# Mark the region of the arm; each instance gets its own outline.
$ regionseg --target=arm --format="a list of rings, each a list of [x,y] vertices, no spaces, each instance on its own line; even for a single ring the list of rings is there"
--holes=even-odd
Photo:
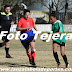
[[[57,33],[60,34],[64,33],[63,32],[63,26],[62,22],[59,22],[58,24],[59,30],[60,31],[52,34],[53,35]]]
[[[33,20],[32,18],[32,20],[33,28],[37,31],[38,31],[36,26]]]
[[[25,29],[23,28],[21,28],[17,27],[16,29],[17,31],[21,31]]]
[[[33,24],[33,28],[37,31],[38,31],[36,25],[35,25],[33,20],[32,19]],[[37,35],[40,36],[40,34]]]
[[[15,22],[11,21],[11,25],[14,25],[14,23]]]
[[[33,28],[37,31],[38,31],[35,24],[34,23]]]
[[[16,29],[17,31],[21,31],[29,29],[29,26],[28,26],[24,28],[20,27],[17,27]]]
[[[62,34],[62,32],[57,32],[58,34]],[[52,33],[52,35],[56,34],[57,33]]]
[[[33,28],[37,31],[38,31],[36,25],[34,23]],[[37,35],[40,36],[40,34]]]
[[[13,18],[12,12],[11,14],[11,23],[9,24],[14,25]]]

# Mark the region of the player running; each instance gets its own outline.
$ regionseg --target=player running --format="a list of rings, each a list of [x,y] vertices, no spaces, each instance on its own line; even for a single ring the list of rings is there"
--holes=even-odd
[[[26,33],[28,34],[28,37],[24,40],[20,40],[23,46],[25,47],[27,55],[28,55],[30,64],[35,65],[35,52],[36,54],[35,46],[35,42],[34,38],[35,34],[33,33],[32,28],[34,28],[37,32],[36,24],[35,26],[34,22],[32,18],[30,18],[30,11],[26,9],[24,11],[24,17],[23,17],[20,19],[19,20],[17,26],[17,30],[22,32],[21,33],[21,34]],[[30,46],[30,47],[29,48],[29,46]]]
[[[10,43],[10,42],[7,38],[7,36],[9,33],[11,25],[13,25],[14,24],[12,20],[12,13],[10,11],[10,5],[5,5],[4,8],[4,12],[0,12],[0,34],[2,30],[3,31],[8,31],[8,33],[6,34],[7,35],[2,37],[3,43],[0,43],[0,47],[1,47],[5,46],[6,56],[6,58],[12,58],[9,53]]]
[[[61,41],[59,37],[57,40],[53,40],[53,54],[55,59],[57,63],[57,68],[60,68],[61,64],[58,57],[57,50],[59,44],[60,47],[60,51],[66,66],[66,68],[69,68],[69,64],[67,58],[67,56],[65,54],[65,46],[66,40],[64,35],[62,40]],[[53,12],[50,16],[50,22],[54,23],[52,25],[52,31],[53,31],[52,35],[56,34],[54,33],[59,33],[61,35],[63,33],[64,33],[63,25],[61,21],[56,19],[55,13],[54,15]]]

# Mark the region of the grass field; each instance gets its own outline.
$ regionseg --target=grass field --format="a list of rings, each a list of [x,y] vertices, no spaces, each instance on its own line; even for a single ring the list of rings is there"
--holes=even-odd
[[[28,61],[28,58],[26,54],[25,50],[21,44],[19,40],[12,39],[14,40],[11,40],[10,50],[10,54],[11,54],[13,58],[9,59],[5,58],[5,51],[4,47],[0,48],[0,68],[8,68],[6,67],[11,68],[11,67],[18,68],[22,68],[29,67],[27,68],[32,67],[34,67],[30,65]],[[36,41],[36,66],[40,68],[44,67],[49,68],[56,68],[56,66],[57,66],[52,53],[52,41],[51,41],[47,43],[42,41],[38,38]],[[66,46],[66,54],[68,58],[69,64],[70,62],[70,66],[72,69],[72,40],[68,40]],[[61,63],[61,67],[64,68],[65,68],[65,65],[63,60],[60,54],[60,49],[58,46],[58,52]]]

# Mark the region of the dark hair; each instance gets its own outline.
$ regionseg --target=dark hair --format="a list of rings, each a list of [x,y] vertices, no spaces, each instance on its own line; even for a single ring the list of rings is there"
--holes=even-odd
[[[5,4],[4,9],[8,7],[10,7],[10,5],[6,5]]]
[[[50,14],[49,17],[52,17],[50,16],[55,17],[57,16],[54,14]]]
[[[54,10],[49,16],[50,18],[51,16],[56,17],[56,12]]]
[[[26,12],[29,12],[30,14],[30,10],[26,9],[24,9],[24,14],[25,16]]]

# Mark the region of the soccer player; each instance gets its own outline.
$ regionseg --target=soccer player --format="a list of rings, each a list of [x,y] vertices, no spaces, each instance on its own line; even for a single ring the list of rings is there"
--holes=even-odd
[[[61,56],[62,56],[66,66],[66,68],[69,68],[69,64],[67,58],[67,56],[65,54],[65,46],[66,40],[64,35],[63,37],[60,41],[60,36],[57,40],[53,40],[53,54],[55,59],[57,63],[57,68],[60,68],[61,64],[58,57],[57,50],[59,44],[60,48]],[[50,16],[50,22],[54,23],[52,25],[52,31],[53,31],[52,35],[56,34],[57,33],[61,35],[63,32],[64,34],[63,24],[59,19],[58,21],[55,15],[55,13],[51,13]]]
[[[20,40],[23,46],[25,47],[27,55],[29,58],[29,60],[30,64],[35,65],[36,65],[35,62],[35,52],[36,54],[35,46],[35,42],[34,38],[35,34],[33,33],[32,28],[33,28],[37,31],[36,25],[35,25],[33,20],[30,16],[30,11],[26,9],[24,9],[24,17],[20,18],[17,25],[17,31],[21,31],[21,34],[25,33],[29,36],[24,40]],[[29,48],[29,46],[30,46],[30,47]]]
[[[3,42],[1,44],[0,42],[0,47],[1,47],[5,46],[6,56],[6,58],[12,58],[9,53],[10,43],[10,42],[7,38],[7,36],[9,33],[11,25],[13,25],[14,24],[12,20],[12,13],[10,11],[10,5],[5,5],[4,8],[4,12],[0,12],[0,34],[2,30],[3,31],[8,31],[8,32],[5,37],[4,35],[2,38]]]

